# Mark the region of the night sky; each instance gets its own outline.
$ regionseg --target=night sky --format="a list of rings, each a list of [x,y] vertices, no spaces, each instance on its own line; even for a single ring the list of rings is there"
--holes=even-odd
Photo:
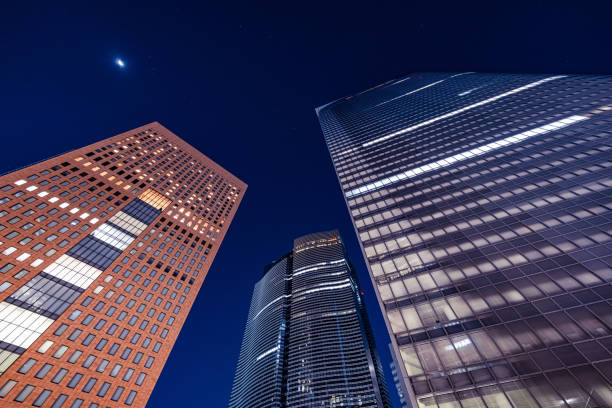
[[[347,245],[349,256],[358,270],[392,397],[397,401],[389,370],[389,340],[314,111],[315,107],[413,71],[466,71],[552,73],[612,73],[612,25],[603,2],[575,2],[509,2],[503,7],[492,1],[481,3],[424,1],[393,4],[385,2],[307,2],[257,3],[179,6],[172,2],[147,1],[137,5],[84,2],[74,7],[37,6],[29,2],[5,2],[0,10],[0,169],[3,173],[156,120],[249,184],[249,188],[147,406],[152,407],[227,407],[253,285],[260,278],[264,265],[290,250],[295,236],[338,227]],[[122,70],[114,63],[117,57],[126,63]]]

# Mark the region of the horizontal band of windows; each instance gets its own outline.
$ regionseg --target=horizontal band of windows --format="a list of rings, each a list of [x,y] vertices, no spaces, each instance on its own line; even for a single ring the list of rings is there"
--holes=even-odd
[[[412,276],[416,275],[442,267],[442,263],[434,262],[411,270],[405,270],[401,272],[397,272],[388,274],[375,278],[376,283],[379,285],[390,283],[399,279],[401,279],[407,276]],[[373,263],[374,262],[368,259],[369,263]],[[391,255],[397,255],[396,253]]]
[[[147,225],[154,221],[161,212],[161,211],[152,206],[137,198],[132,201],[123,207],[121,211]]]
[[[71,285],[67,286],[39,274],[6,299],[7,302],[50,318],[57,319],[78,297],[83,291],[82,289]]]
[[[12,304],[21,308],[32,312],[53,320],[57,320],[61,315],[70,305],[70,303],[53,300],[56,302],[48,309],[39,307],[31,304],[24,301],[14,299],[9,297],[10,298],[5,299],[5,302]],[[55,310],[62,313],[52,312]]]
[[[77,285],[75,285],[56,276],[47,273],[43,271],[36,275],[47,280],[52,281],[70,289],[74,291],[81,292],[81,294],[84,290],[85,289]]]
[[[119,210],[119,212],[110,218],[107,222],[109,222],[120,227],[122,229],[127,231],[132,234],[137,236],[141,233],[146,229],[148,224],[145,224],[123,212]]]
[[[396,340],[399,346],[428,340],[440,337],[443,337],[471,330],[480,328],[484,326],[493,325],[499,323],[499,319],[492,314],[481,317],[480,320],[476,319],[464,319],[446,324],[439,327],[416,333],[409,335],[396,335]]]
[[[122,252],[122,251],[113,246],[106,243],[90,235],[88,235],[68,251],[67,255],[79,260],[89,265],[101,270],[105,270]]]
[[[92,236],[122,251],[126,249],[135,239],[131,234],[126,234],[110,225],[109,223],[104,223],[91,233]]]
[[[125,234],[134,237],[132,238],[136,238],[138,235],[139,234],[135,234],[131,231],[129,231],[118,225],[110,221],[106,221],[105,223],[109,225],[113,228],[118,230]]]
[[[439,227],[440,219],[450,223],[453,218],[476,207],[504,200],[502,196],[494,193],[487,196],[482,196],[489,188],[483,184],[470,186],[469,189],[459,188],[445,191],[445,195],[428,201],[427,205],[411,206],[401,206],[405,203],[410,203],[416,198],[408,199],[403,199],[392,208],[386,207],[372,211],[375,216],[386,211],[392,211],[396,213],[391,217],[359,227],[360,238],[364,246],[373,245],[378,242],[428,228],[431,223]],[[595,172],[579,176],[570,172],[560,175],[565,181],[575,179],[576,186],[568,189],[549,191],[543,196],[533,199],[532,179],[525,179],[527,184],[523,186],[515,182],[515,188],[507,192],[512,194],[512,200],[518,204],[503,208],[506,213],[515,213],[517,217],[524,216],[525,206],[536,206],[540,208],[547,206],[565,208],[572,204],[571,200],[580,199],[591,194],[601,192],[607,188],[602,183],[606,176],[599,180],[593,180]],[[455,200],[462,198],[461,207],[440,209],[444,205],[445,201]],[[381,233],[377,227],[383,227],[397,222],[397,229],[386,233]],[[510,182],[510,178],[501,177],[493,181],[486,182],[493,183],[498,187],[505,183]],[[532,175],[543,170],[531,167],[526,170]],[[364,215],[357,215],[358,219],[372,218]],[[375,231],[374,237],[363,233]],[[402,225],[410,225],[410,227],[399,227]],[[583,182],[587,182],[587,186],[583,186]],[[407,213],[412,217],[407,219]],[[600,171],[605,171],[603,166]],[[554,184],[550,181],[546,184]]]
[[[26,348],[21,347],[13,344],[2,341],[0,341],[0,350],[2,350],[21,355],[22,354],[26,351]]]
[[[409,183],[399,184],[384,193],[385,200],[368,195],[348,201],[354,216],[360,213],[363,218],[373,212],[382,212],[390,206],[394,206],[404,203],[410,203],[418,197],[444,188],[454,198],[463,196],[463,191],[457,195],[457,191],[462,187],[457,182],[469,183],[473,189],[479,191],[488,190],[485,184],[492,183],[499,185],[519,178],[523,175],[534,175],[558,166],[566,167],[570,163],[577,160],[571,156],[561,155],[557,152],[556,147],[552,140],[561,137],[551,137],[540,140],[549,148],[544,148],[540,145],[533,144],[534,156],[521,151],[526,147],[517,148],[505,155],[507,162],[501,166],[492,164],[498,160],[497,156],[484,157],[477,162],[450,168],[442,172],[433,174],[429,176],[417,179]],[[539,164],[528,167],[531,162],[538,163],[538,158],[542,155],[551,155],[562,163],[553,162],[549,164]],[[504,169],[506,174],[493,180],[489,179],[493,173],[501,173]],[[577,174],[567,173],[562,178],[570,178],[579,177]],[[602,153],[600,161],[605,160],[606,149],[597,149]],[[388,199],[393,199],[393,204],[384,204]],[[363,210],[373,205],[377,209]],[[562,140],[566,141],[572,136],[564,136]],[[512,155],[516,156],[516,160],[512,160]],[[573,142],[577,144],[582,141]],[[600,165],[602,169],[606,166]],[[591,155],[594,159],[596,155]]]
[[[2,324],[0,327],[0,340],[24,348],[28,348],[54,321],[54,320],[33,312],[3,301],[0,305],[0,321]]]
[[[22,354],[15,353],[5,350],[0,350],[0,375],[4,373]],[[0,392],[0,397],[2,393],[4,388]]]
[[[103,272],[96,268],[67,255],[62,255],[59,259],[44,269],[42,272],[78,287],[85,289]]]

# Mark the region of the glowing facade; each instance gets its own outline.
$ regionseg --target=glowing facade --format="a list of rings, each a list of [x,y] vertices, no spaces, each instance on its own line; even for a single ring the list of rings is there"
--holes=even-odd
[[[391,338],[401,377],[415,407],[612,407],[612,239],[611,189],[612,76],[422,73],[395,80],[316,109]]]
[[[374,341],[353,270],[345,256],[343,244],[336,230],[308,235],[295,240],[293,251],[266,268],[264,276],[255,287],[229,405],[230,408],[333,407],[367,407],[390,408],[388,397],[381,366],[375,348]]]
[[[0,177],[0,253],[0,406],[5,407],[39,406],[46,407],[121,407],[145,405],[242,198],[246,185],[156,122]]]

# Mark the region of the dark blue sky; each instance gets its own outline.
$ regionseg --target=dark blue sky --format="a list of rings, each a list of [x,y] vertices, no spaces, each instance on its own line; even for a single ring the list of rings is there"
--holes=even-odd
[[[2,142],[0,172],[4,172],[157,120],[248,183],[250,187],[148,404],[150,408],[185,407],[223,407],[227,404],[253,285],[260,276],[264,265],[288,251],[295,236],[338,227],[347,243],[349,254],[358,270],[390,387],[388,339],[313,108],[412,71],[463,71],[593,73],[612,73],[612,25],[603,2],[508,2],[502,7],[491,1],[482,3],[452,2],[333,2],[225,3],[216,5],[177,5],[173,2],[148,1],[137,5],[86,2],[72,7],[12,3],[3,5],[0,15],[0,127]],[[112,61],[119,56],[126,62],[126,69],[119,71]]]

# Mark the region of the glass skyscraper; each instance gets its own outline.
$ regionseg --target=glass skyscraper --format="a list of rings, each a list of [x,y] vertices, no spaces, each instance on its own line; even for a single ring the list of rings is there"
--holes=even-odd
[[[612,76],[487,74],[469,73],[415,73],[317,108],[319,120],[388,327],[400,372],[414,406],[422,407],[612,407],[612,211]]]
[[[264,276],[255,286],[229,404],[229,408],[287,407],[296,408],[315,407],[371,407],[390,408],[386,385],[354,271],[346,257],[343,244],[337,230],[306,235],[295,240],[293,251],[265,268]]]

